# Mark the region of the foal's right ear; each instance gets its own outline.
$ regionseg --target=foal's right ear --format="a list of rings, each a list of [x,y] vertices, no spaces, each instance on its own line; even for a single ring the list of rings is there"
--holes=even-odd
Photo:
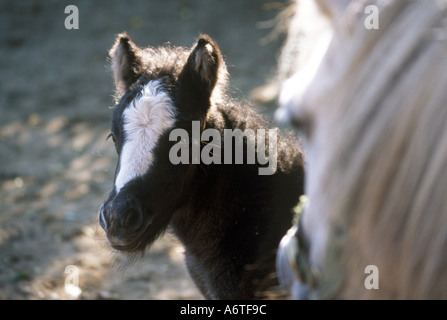
[[[112,69],[114,77],[116,90],[118,95],[122,96],[129,87],[138,79],[141,72],[142,66],[141,49],[139,48],[131,41],[129,36],[125,32],[117,35],[115,42],[112,48],[110,49],[109,54],[112,64]]]
[[[199,37],[189,56],[182,73],[188,80],[188,82],[205,95],[210,96],[217,82],[223,62],[222,56],[219,48],[214,40],[207,35],[203,34],[199,36]]]

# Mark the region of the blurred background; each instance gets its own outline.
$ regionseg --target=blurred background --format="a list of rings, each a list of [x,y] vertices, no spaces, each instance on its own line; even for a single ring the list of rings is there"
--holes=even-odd
[[[170,233],[157,241],[145,257],[123,269],[119,258],[109,249],[97,224],[97,211],[112,185],[116,159],[113,143],[105,140],[110,126],[113,89],[113,81],[106,56],[118,32],[127,31],[134,42],[141,47],[156,46],[169,42],[173,45],[192,46],[199,33],[207,33],[217,41],[228,64],[231,88],[237,96],[247,99],[269,117],[276,108],[269,80],[274,76],[279,52],[284,36],[276,32],[277,17],[286,4],[269,0],[227,1],[172,0],[156,1],[86,1],[64,0],[34,1],[30,0],[14,1],[0,0],[0,299],[201,299],[200,295],[188,275],[183,262],[183,248]],[[76,5],[79,11],[79,29],[67,30],[64,26],[66,5]]]

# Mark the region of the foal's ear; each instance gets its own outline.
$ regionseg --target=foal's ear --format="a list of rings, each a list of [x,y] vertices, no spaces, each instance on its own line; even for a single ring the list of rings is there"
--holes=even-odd
[[[205,95],[210,96],[217,82],[219,74],[219,71],[223,62],[222,56],[219,48],[214,40],[207,35],[200,35],[188,58],[185,66],[182,72],[195,87]]]
[[[131,41],[129,36],[125,32],[117,35],[115,42],[112,48],[110,49],[109,54],[112,64],[112,69],[117,93],[121,96],[138,78],[142,68],[141,49],[139,48]]]

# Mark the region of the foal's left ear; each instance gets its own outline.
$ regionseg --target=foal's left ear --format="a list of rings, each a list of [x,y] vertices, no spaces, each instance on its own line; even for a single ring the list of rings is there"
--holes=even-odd
[[[214,40],[207,35],[200,35],[195,45],[190,54],[180,77],[185,77],[190,84],[195,86],[195,89],[205,95],[210,96],[218,80],[220,68],[223,62],[222,56],[219,48]]]

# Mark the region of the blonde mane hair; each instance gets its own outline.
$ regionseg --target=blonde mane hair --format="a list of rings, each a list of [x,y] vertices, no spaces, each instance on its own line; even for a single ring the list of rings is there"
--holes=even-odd
[[[310,202],[321,202],[318,206],[327,223],[327,239],[323,262],[320,289],[323,295],[355,299],[371,298],[392,299],[447,299],[447,35],[447,1],[412,1],[404,0],[378,1],[351,1],[341,15],[332,18],[332,38],[313,78],[299,97],[288,98],[290,115],[299,121],[303,114],[313,114],[313,136],[325,131],[329,139],[320,150],[323,167],[318,189],[321,197],[312,196]],[[379,271],[379,290],[366,290],[364,285],[366,265],[376,265]],[[364,7],[373,4],[379,9],[379,29],[364,28]],[[319,165],[310,163],[307,170]],[[314,143],[309,138],[308,145]]]

